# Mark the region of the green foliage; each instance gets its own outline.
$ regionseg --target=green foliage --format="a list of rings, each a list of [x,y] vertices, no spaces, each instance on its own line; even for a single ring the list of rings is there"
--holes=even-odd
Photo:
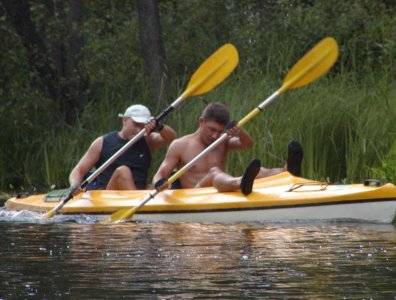
[[[395,140],[396,98],[395,83],[396,31],[396,5],[391,1],[369,0],[331,1],[283,0],[279,1],[237,0],[215,1],[178,1],[162,0],[158,2],[169,73],[172,99],[165,99],[168,104],[183,92],[192,74],[204,59],[224,43],[231,42],[238,48],[241,62],[232,76],[211,93],[189,100],[169,116],[167,121],[181,135],[195,131],[197,118],[207,102],[218,101],[228,105],[235,120],[241,118],[276,90],[290,67],[319,40],[326,36],[333,36],[340,45],[340,60],[325,78],[307,87],[288,92],[270,106],[246,126],[256,141],[253,150],[231,155],[227,167],[232,174],[240,174],[252,156],[260,157],[264,165],[270,167],[283,166],[286,158],[286,145],[289,139],[297,139],[303,144],[305,152],[303,174],[310,178],[350,181],[360,181],[374,175],[385,181],[393,180],[391,143]],[[138,16],[133,1],[84,1],[84,20],[82,29],[84,38],[84,57],[81,62],[88,76],[89,86],[83,107],[76,112],[75,124],[67,125],[57,117],[58,105],[42,93],[41,84],[30,69],[24,47],[0,4],[0,95],[1,99],[0,112],[0,188],[4,190],[34,187],[47,188],[53,184],[66,185],[69,172],[96,137],[110,130],[117,130],[120,125],[117,114],[133,103],[146,103],[155,115],[162,109],[150,96],[140,46]],[[59,15],[51,15],[41,3],[32,3],[32,14],[38,30],[46,42],[54,43],[69,35],[71,25]],[[154,156],[151,174],[161,162],[165,149]]]
[[[382,183],[391,182],[395,184],[396,184],[396,140],[395,140],[392,148],[381,160],[381,162],[380,167],[372,168],[371,170],[374,178],[379,179]]]
[[[286,144],[291,138],[300,141],[304,149],[303,175],[310,178],[334,181],[359,182],[371,177],[369,166],[379,165],[382,153],[387,153],[395,136],[394,121],[396,117],[396,88],[392,87],[390,79],[386,76],[366,80],[362,86],[350,81],[350,74],[339,74],[337,78],[325,77],[307,87],[288,92],[269,106],[246,126],[256,143],[252,151],[231,154],[229,170],[235,175],[241,173],[248,160],[254,156],[260,158],[264,166],[271,168],[284,166],[287,156]],[[245,115],[275,91],[281,85],[263,81],[245,82],[240,85],[234,84],[222,93],[222,99],[232,110],[233,115],[238,119]],[[385,95],[382,88],[386,89]]]

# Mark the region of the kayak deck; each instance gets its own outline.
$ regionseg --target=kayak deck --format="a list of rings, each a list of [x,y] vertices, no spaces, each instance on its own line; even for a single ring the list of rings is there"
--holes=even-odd
[[[396,207],[396,187],[392,184],[387,184],[380,186],[369,186],[361,184],[337,185],[330,185],[326,183],[292,176],[288,171],[274,176],[255,180],[252,193],[245,197],[240,191],[220,193],[213,187],[192,189],[167,190],[160,193],[139,210],[136,217],[145,215],[146,219],[161,219],[158,215],[171,214],[186,214],[189,221],[192,213],[214,213],[237,212],[236,216],[230,218],[235,219],[242,211],[262,211],[258,216],[257,212],[252,216],[260,221],[264,210],[271,211],[273,215],[276,210],[284,211],[289,210],[294,215],[298,209],[317,208],[327,206],[326,211],[331,206],[343,206],[344,211],[347,205],[354,205],[354,209],[358,208],[355,204],[370,204],[376,206],[385,205],[383,210],[394,210],[387,213],[386,220],[393,217]],[[64,213],[110,214],[120,209],[130,208],[137,205],[146,198],[151,190],[125,191],[95,190],[83,193],[70,200],[59,212]],[[11,210],[47,211],[55,207],[61,198],[51,198],[46,195],[34,195],[24,198],[11,198],[6,203],[6,209]],[[146,216],[150,214],[158,216],[152,217]]]

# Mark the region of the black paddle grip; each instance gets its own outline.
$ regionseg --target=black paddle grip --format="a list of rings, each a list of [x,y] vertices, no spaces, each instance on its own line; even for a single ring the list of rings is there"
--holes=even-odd
[[[163,110],[159,115],[155,117],[156,127],[154,129],[155,132],[160,132],[164,127],[164,126],[160,121],[166,117],[174,108],[171,106],[169,106],[169,107]]]
[[[229,122],[226,126],[224,130],[226,132],[234,127],[238,124],[238,121],[234,120],[233,120]]]
[[[166,178],[162,178],[158,180],[154,185],[155,189],[159,192],[165,189],[164,186],[164,184],[166,184],[168,180]]]
[[[155,117],[155,121],[158,123],[168,115],[174,108],[173,106],[170,106],[168,107],[162,111],[159,115]]]

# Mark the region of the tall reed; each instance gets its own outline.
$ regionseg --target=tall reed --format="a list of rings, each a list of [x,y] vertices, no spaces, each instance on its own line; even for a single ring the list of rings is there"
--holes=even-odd
[[[240,175],[251,157],[259,157],[265,167],[283,167],[287,158],[287,142],[291,139],[299,140],[304,149],[303,176],[314,179],[349,182],[359,182],[372,176],[371,169],[381,166],[381,160],[390,150],[395,137],[394,120],[396,120],[396,88],[391,84],[387,74],[380,78],[368,78],[362,83],[357,83],[350,74],[341,74],[335,77],[326,77],[308,86],[289,91],[277,99],[262,112],[250,121],[245,127],[255,141],[254,147],[246,152],[231,153],[227,162],[227,171],[234,175]],[[86,106],[79,116],[78,122],[72,127],[64,127],[48,130],[38,150],[32,151],[27,149],[24,161],[26,185],[50,186],[54,184],[67,187],[68,174],[86,150],[91,142],[98,136],[112,130],[120,130],[121,124],[116,115],[132,103],[124,99],[117,99],[112,93]],[[255,81],[247,81],[235,76],[213,91],[205,95],[188,99],[167,118],[166,122],[175,128],[179,136],[196,131],[198,118],[208,102],[221,102],[229,108],[233,119],[239,120],[280,87],[281,79],[266,78]],[[165,149],[155,154],[150,172],[151,177],[164,157]],[[137,102],[145,103],[145,99],[137,99]],[[153,114],[160,113],[153,110]]]
[[[303,176],[314,179],[348,182],[360,182],[378,173],[373,171],[383,166],[383,160],[391,150],[392,143],[396,140],[396,133],[394,123],[396,119],[396,88],[393,83],[395,78],[393,72],[387,71],[380,73],[371,72],[357,78],[354,73],[343,72],[342,68],[338,74],[332,72],[310,85],[285,93],[247,124],[245,128],[251,134],[255,141],[254,147],[246,152],[231,153],[227,162],[227,171],[234,175],[240,175],[251,157],[259,157],[265,167],[280,167],[285,164],[287,157],[287,142],[291,139],[299,140],[304,149]],[[114,91],[110,83],[101,88],[102,93],[97,93],[79,114],[75,126],[56,125],[51,127],[37,116],[39,135],[33,135],[33,127],[26,135],[22,129],[9,136],[13,139],[22,141],[15,153],[4,154],[0,168],[0,179],[3,187],[10,187],[8,178],[18,178],[20,184],[18,188],[34,186],[44,189],[52,185],[67,186],[69,173],[95,138],[109,131],[121,129],[121,123],[117,115],[133,103],[152,103],[148,93],[127,96]],[[222,102],[229,108],[233,119],[238,120],[247,114],[281,86],[283,74],[277,74],[269,69],[259,76],[255,76],[238,68],[235,73],[216,89],[207,94],[189,99],[167,117],[166,123],[174,127],[180,137],[197,129],[197,119],[208,102]],[[151,177],[163,159],[166,150],[163,149],[154,155],[150,175]],[[174,95],[164,106],[171,103],[186,87],[185,80],[173,89]],[[158,114],[162,108],[150,107],[154,115]],[[16,161],[23,167],[11,168]],[[16,169],[14,174],[8,171]],[[389,180],[389,176],[381,179]]]

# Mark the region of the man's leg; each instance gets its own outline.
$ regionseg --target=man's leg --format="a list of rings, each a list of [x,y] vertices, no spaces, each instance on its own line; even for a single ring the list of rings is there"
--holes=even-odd
[[[262,178],[271,176],[276,175],[283,172],[287,170],[287,168],[286,166],[282,168],[272,168],[268,169],[268,168],[261,167],[259,172],[257,176],[257,178]]]
[[[227,191],[232,191],[239,188],[240,181],[240,177],[234,177],[224,172],[224,171],[217,167],[212,167],[209,172],[205,177],[200,180],[196,187],[206,187],[213,186],[217,188],[218,190],[222,192]]]
[[[234,191],[240,189],[246,195],[251,193],[252,187],[254,180],[260,169],[260,161],[256,158],[250,162],[243,175],[239,177],[234,177],[226,173],[217,167],[211,168],[209,173],[198,183],[197,187],[202,187],[213,186],[220,192],[227,192]]]
[[[135,190],[137,189],[134,182],[133,175],[129,167],[127,166],[119,166],[114,172],[106,188],[106,189],[111,190]]]
[[[285,171],[289,171],[292,175],[296,176],[300,176],[301,172],[301,167],[303,156],[303,150],[301,145],[297,141],[291,140],[288,144],[288,155],[287,164],[282,168],[273,168],[269,169],[261,167],[257,178],[262,178],[272,176],[280,173]]]

